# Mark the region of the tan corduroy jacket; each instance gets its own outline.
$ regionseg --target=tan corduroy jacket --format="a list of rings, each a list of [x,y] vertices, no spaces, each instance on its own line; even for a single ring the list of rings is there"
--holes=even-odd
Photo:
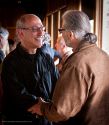
[[[72,54],[73,55],[69,57],[64,64],[61,75],[57,83],[52,100],[52,103],[45,103],[42,105],[42,109],[44,114],[49,120],[57,122],[66,120],[64,121],[62,125],[64,125],[65,122],[66,124],[67,125],[109,125],[109,57],[105,52],[100,49],[94,44],[86,43],[82,43],[79,47],[76,51],[76,52]]]

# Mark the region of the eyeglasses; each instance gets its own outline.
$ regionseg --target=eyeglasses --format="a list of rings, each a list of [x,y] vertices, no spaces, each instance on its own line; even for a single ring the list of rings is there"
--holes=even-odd
[[[61,28],[60,28],[57,30],[61,33],[67,29]]]
[[[31,28],[26,27],[20,28],[24,30],[29,30],[33,32],[45,31],[45,27],[43,26],[39,27],[33,26],[35,27],[29,27]]]
[[[61,33],[65,31],[72,31],[67,29],[61,28],[60,28],[57,30]]]

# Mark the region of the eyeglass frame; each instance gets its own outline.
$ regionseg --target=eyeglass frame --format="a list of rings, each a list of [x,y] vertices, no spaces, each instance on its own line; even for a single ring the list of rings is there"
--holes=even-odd
[[[38,26],[35,26],[31,27],[21,27],[17,29],[29,30],[33,32],[39,32],[39,29],[41,31],[45,31],[45,26],[37,27]]]
[[[61,33],[65,31],[71,31],[73,30],[69,30],[64,28],[60,28],[58,29],[59,33]]]

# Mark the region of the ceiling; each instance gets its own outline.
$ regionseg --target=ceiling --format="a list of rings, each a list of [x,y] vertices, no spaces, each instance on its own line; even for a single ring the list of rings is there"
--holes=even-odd
[[[34,13],[39,16],[39,14],[42,19],[44,15],[45,16],[47,8],[47,0],[0,0],[0,9],[4,8],[3,9],[3,11],[6,7],[6,11],[10,9],[11,7],[11,9],[14,8],[23,9],[26,11],[24,12],[30,13]]]
[[[0,0],[0,7],[5,6],[9,6],[7,7],[11,6],[12,7],[17,6],[21,6],[32,5],[36,4],[40,6],[41,6],[41,3],[43,6],[43,2],[45,5],[46,1],[47,0]]]

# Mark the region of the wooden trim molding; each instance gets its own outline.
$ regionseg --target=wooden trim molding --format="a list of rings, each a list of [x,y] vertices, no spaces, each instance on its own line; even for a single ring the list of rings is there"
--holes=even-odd
[[[97,36],[97,43],[98,47],[102,48],[102,0],[96,0],[96,9],[95,22],[95,33]]]

